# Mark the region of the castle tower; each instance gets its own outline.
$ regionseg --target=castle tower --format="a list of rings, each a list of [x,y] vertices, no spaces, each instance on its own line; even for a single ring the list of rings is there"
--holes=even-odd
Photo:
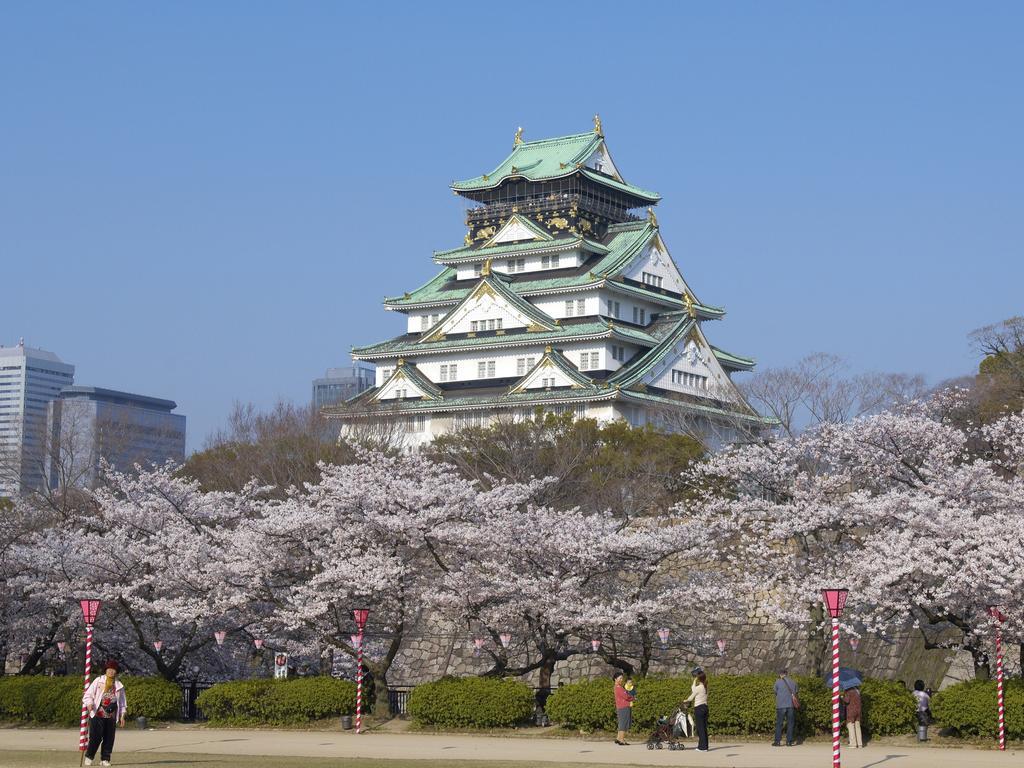
[[[492,172],[450,185],[455,193],[472,202],[462,246],[433,253],[441,271],[418,289],[384,300],[385,308],[407,315],[407,334],[353,350],[353,358],[377,365],[375,387],[323,413],[348,425],[373,422],[397,426],[414,446],[464,426],[485,425],[495,418],[524,418],[541,409],[605,421],[623,419],[636,426],[650,423],[671,431],[689,431],[715,443],[762,430],[768,424],[747,404],[731,379],[735,372],[752,370],[755,361],[714,348],[705,337],[705,323],[723,318],[725,310],[700,302],[668,252],[653,210],[661,196],[626,183],[611,158],[598,117],[592,132],[527,142],[517,130],[512,151]]]

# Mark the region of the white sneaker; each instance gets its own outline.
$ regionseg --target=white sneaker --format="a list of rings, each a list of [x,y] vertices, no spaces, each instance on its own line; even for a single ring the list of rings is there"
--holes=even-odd
[[[89,766],[93,765],[93,760],[87,757],[85,757],[83,761],[84,766]]]
[[[101,766],[110,766],[111,764],[111,762],[107,760],[101,760]]]

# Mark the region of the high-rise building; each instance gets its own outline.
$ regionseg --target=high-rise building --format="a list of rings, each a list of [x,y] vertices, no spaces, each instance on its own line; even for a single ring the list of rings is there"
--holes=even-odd
[[[442,270],[420,287],[384,301],[386,309],[407,314],[407,332],[397,338],[353,349],[353,358],[377,364],[375,386],[356,399],[324,412],[347,426],[366,421],[398,423],[413,445],[465,426],[486,424],[497,417],[524,418],[541,409],[607,421],[618,420],[704,435],[716,443],[768,425],[746,402],[731,378],[735,372],[752,370],[754,361],[712,346],[705,335],[705,323],[721,319],[726,311],[699,300],[670,255],[653,210],[661,196],[625,182],[609,153],[598,117],[592,132],[526,142],[517,131],[511,153],[490,172],[451,185],[454,192],[470,202],[463,245],[433,253]]]
[[[62,390],[57,398],[49,404],[48,421],[47,480],[51,488],[70,486],[92,487],[98,479],[101,459],[118,471],[131,471],[136,463],[146,467],[171,461],[184,462],[186,435],[186,416],[171,412],[177,407],[174,401],[95,387],[73,386]]]
[[[369,363],[361,361],[354,361],[350,368],[331,368],[327,370],[323,378],[314,379],[312,385],[312,405],[318,411],[325,406],[337,404],[358,394],[374,386],[375,380],[375,366]]]
[[[26,347],[23,339],[14,347],[0,347],[0,497],[14,497],[42,486],[44,482],[45,462],[45,436],[48,404],[56,398],[61,389],[74,383],[74,366],[63,362],[52,352]]]

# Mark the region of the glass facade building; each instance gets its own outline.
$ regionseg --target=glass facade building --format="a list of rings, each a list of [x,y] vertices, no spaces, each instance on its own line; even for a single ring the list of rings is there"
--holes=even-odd
[[[45,474],[46,434],[48,405],[57,398],[62,389],[73,384],[75,367],[60,360],[58,356],[50,352],[25,346],[23,340],[13,347],[0,347],[0,497],[14,497],[43,486]]]
[[[91,487],[97,482],[103,459],[115,470],[129,472],[138,464],[145,467],[168,462],[182,463],[185,457],[186,417],[172,412],[177,406],[174,401],[95,387],[73,386],[64,389],[49,406],[48,422],[47,481],[51,488],[72,486]]]

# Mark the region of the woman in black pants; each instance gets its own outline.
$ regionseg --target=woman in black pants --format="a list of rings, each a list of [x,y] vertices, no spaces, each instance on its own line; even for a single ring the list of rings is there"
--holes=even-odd
[[[694,679],[691,686],[691,695],[685,700],[684,704],[692,701],[694,705],[694,721],[698,739],[697,751],[704,752],[709,751],[708,742],[708,714],[707,677],[702,667],[697,667],[692,672]]]

